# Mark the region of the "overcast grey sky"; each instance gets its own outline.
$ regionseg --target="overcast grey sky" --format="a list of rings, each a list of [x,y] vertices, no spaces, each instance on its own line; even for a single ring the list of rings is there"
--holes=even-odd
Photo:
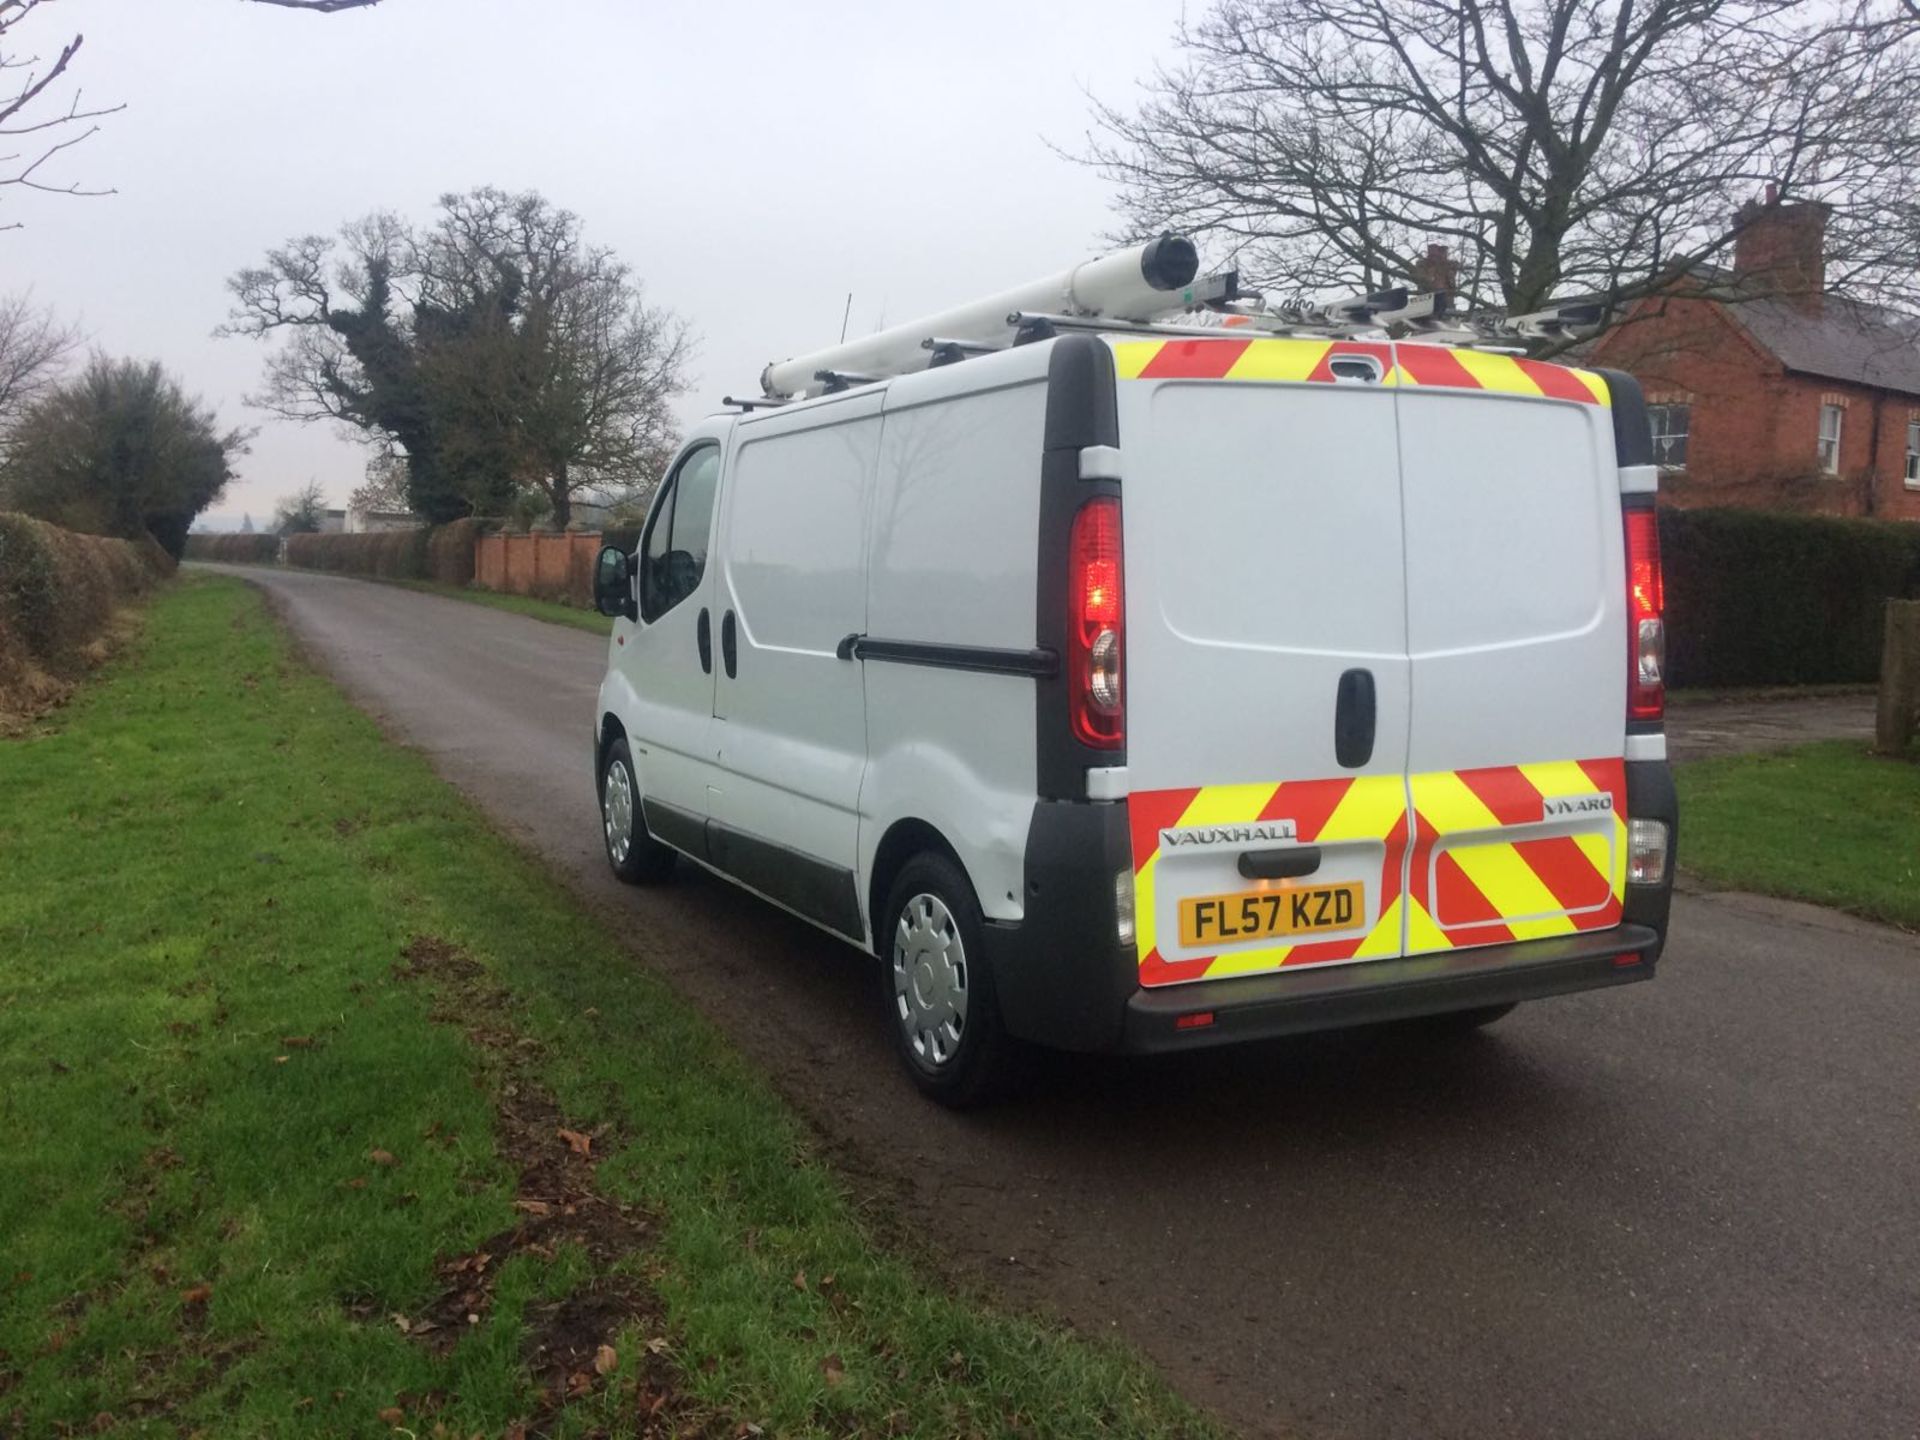
[[[262,427],[220,514],[267,517],[278,497],[314,476],[337,505],[363,476],[365,452],[330,429],[277,423],[243,406],[265,355],[254,342],[211,338],[226,312],[225,277],[290,235],[324,230],[378,207],[424,216],[441,192],[483,184],[536,189],[585,217],[590,240],[612,246],[645,278],[650,296],[691,318],[702,340],[687,417],[710,412],[723,394],[755,391],[761,365],[835,340],[847,291],[854,291],[852,334],[928,312],[1068,265],[1096,249],[1111,217],[1104,183],[1047,147],[1076,144],[1088,123],[1084,90],[1124,98],[1167,52],[1183,0],[969,0],[965,3],[663,4],[631,0],[387,0],[375,10],[321,16],[227,0],[57,0],[16,36],[49,51],[75,30],[88,38],[75,72],[90,101],[128,103],[57,177],[118,188],[111,198],[9,197],[5,216],[29,228],[0,236],[0,292],[25,288],[83,322],[103,350],[164,360],[231,423]]]

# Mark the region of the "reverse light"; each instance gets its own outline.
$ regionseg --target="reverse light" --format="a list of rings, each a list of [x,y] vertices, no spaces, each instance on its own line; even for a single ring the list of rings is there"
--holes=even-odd
[[[1630,884],[1660,884],[1666,877],[1670,839],[1668,826],[1663,821],[1633,817],[1628,824],[1628,856],[1627,879]]]
[[[1629,659],[1628,719],[1637,721],[1660,720],[1664,715],[1665,634],[1664,629],[1664,589],[1656,512],[1650,508],[1629,510],[1625,514]]]
[[[1116,872],[1114,887],[1117,941],[1123,947],[1132,947],[1135,941],[1136,933],[1134,872],[1129,866]]]
[[[1090,499],[1074,517],[1069,544],[1068,678],[1071,723],[1074,736],[1087,746],[1102,749],[1120,749],[1124,743],[1124,590],[1120,500],[1114,495]]]

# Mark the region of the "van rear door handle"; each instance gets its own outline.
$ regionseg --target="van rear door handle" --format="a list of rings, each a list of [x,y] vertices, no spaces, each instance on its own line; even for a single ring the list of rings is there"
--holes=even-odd
[[[1238,859],[1238,870],[1247,879],[1278,879],[1297,878],[1315,873],[1322,863],[1322,851],[1317,845],[1242,852]]]
[[[730,610],[723,615],[721,627],[721,647],[723,663],[726,675],[729,679],[736,678],[737,672],[736,616],[734,612]]]
[[[706,608],[702,608],[698,614],[696,630],[698,649],[703,673],[712,674],[712,647],[710,615]]]
[[[1370,670],[1355,668],[1342,673],[1338,685],[1335,724],[1336,761],[1344,768],[1356,769],[1366,765],[1371,759],[1375,745],[1377,704],[1374,678]]]

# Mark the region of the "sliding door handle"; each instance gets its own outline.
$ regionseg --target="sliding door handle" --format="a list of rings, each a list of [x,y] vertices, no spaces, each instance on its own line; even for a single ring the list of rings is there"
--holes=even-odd
[[[698,614],[696,630],[697,645],[703,673],[712,674],[712,644],[710,614],[706,608],[702,608]]]
[[[737,677],[737,658],[736,617],[734,612],[730,610],[724,614],[721,626],[721,647],[723,663],[726,675],[730,680]]]

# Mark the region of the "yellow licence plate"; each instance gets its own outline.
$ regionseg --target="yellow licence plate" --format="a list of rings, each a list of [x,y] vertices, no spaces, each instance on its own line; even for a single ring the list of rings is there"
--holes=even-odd
[[[1188,948],[1352,928],[1365,919],[1364,884],[1354,882],[1319,886],[1285,886],[1263,891],[1184,898],[1179,905],[1181,945]]]

